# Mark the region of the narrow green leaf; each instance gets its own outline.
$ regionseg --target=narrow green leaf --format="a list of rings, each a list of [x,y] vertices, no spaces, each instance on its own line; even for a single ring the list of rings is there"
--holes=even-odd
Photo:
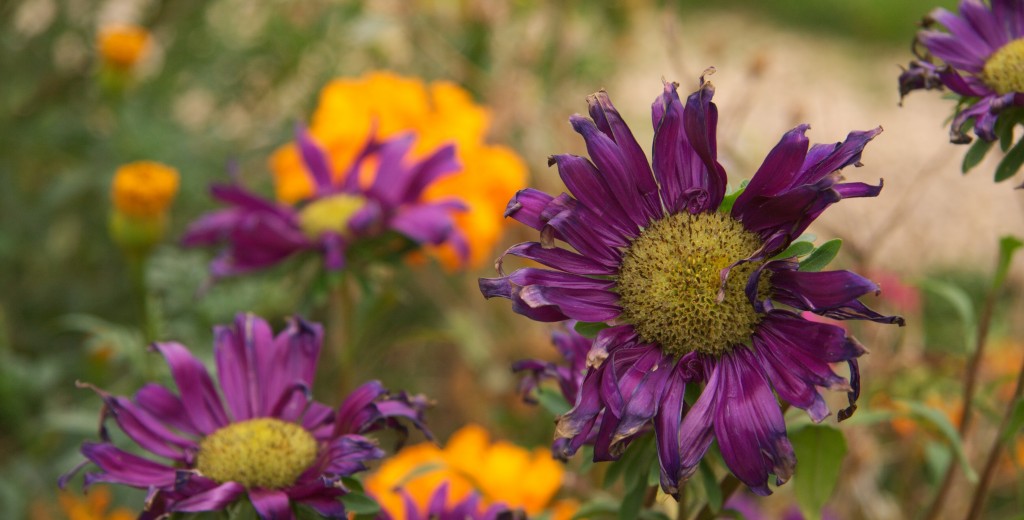
[[[1001,150],[1005,153],[1009,149],[1013,142],[1014,130],[1017,124],[1021,121],[1021,117],[1024,113],[1020,108],[1015,107],[1011,107],[1001,111],[994,127],[994,131],[998,138]]]
[[[934,425],[946,439],[955,456],[961,465],[968,481],[972,483],[977,482],[978,476],[970,465],[962,446],[962,441],[956,429],[945,414],[920,402],[910,401],[900,401],[908,407],[909,415],[916,419],[923,420]]]
[[[608,327],[607,323],[599,322],[577,322],[573,329],[579,334],[587,338],[595,338],[600,331]]]
[[[1001,236],[999,247],[999,256],[996,273],[993,278],[993,289],[998,289],[1005,281],[1013,257],[1016,251],[1024,245],[1020,239],[1011,235]]]
[[[995,182],[1000,182],[1010,178],[1015,175],[1022,165],[1024,165],[1024,136],[1006,154],[997,167],[994,177]]]
[[[963,324],[963,344],[964,352],[969,352],[973,349],[977,320],[974,305],[969,295],[961,288],[953,284],[938,279],[925,279],[918,284],[921,288],[941,298],[951,305]]]
[[[936,486],[943,479],[948,467],[952,462],[953,457],[952,452],[946,444],[941,442],[930,441],[925,443],[924,450],[924,458],[929,482]]]
[[[737,190],[726,194],[717,210],[719,213],[728,214],[730,213],[737,198],[742,194],[749,183],[749,180],[743,180]]]
[[[358,515],[370,515],[375,514],[380,511],[380,506],[374,499],[363,493],[359,492],[351,492],[344,495],[342,498],[346,511]]]
[[[344,486],[351,491],[360,492],[364,492],[364,488],[361,482],[358,478],[352,477],[342,477],[341,481]]]
[[[1009,442],[1020,432],[1021,428],[1024,428],[1024,400],[1018,400],[1013,411],[1006,430],[1002,434],[1002,442]]]
[[[826,242],[816,249],[804,260],[800,264],[799,270],[815,272],[820,271],[826,267],[837,255],[842,245],[842,239],[834,239]]]
[[[814,250],[814,246],[812,243],[803,241],[795,241],[791,245],[781,252],[773,257],[771,260],[805,256]]]
[[[536,398],[540,406],[550,413],[557,417],[562,415],[569,411],[571,406],[560,392],[549,387],[544,386],[540,386],[535,393]]]
[[[707,496],[708,505],[712,513],[717,513],[722,510],[723,502],[723,497],[719,482],[710,465],[707,461],[702,459],[699,465],[699,469],[701,481]]]
[[[972,169],[980,163],[992,147],[994,145],[994,141],[986,141],[982,139],[975,139],[974,143],[969,148],[963,159],[962,166],[962,173],[966,174]]]
[[[638,518],[643,504],[643,500],[647,487],[645,481],[639,480],[634,482],[627,493],[623,498],[618,516],[619,520],[634,520]]]
[[[797,465],[794,480],[794,489],[800,509],[810,518],[820,518],[821,511],[832,495],[839,478],[841,465],[847,450],[847,444],[841,432],[831,427],[820,425],[808,425],[790,434],[790,438],[797,458],[801,463]]]
[[[618,513],[619,509],[618,504],[610,500],[604,499],[596,499],[582,504],[577,510],[571,520],[586,520],[605,517],[613,517]]]

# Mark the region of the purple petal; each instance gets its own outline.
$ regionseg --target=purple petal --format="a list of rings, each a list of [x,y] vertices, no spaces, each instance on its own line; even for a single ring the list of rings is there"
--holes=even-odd
[[[454,144],[449,144],[439,148],[425,159],[416,163],[410,170],[406,176],[406,185],[400,200],[407,203],[415,202],[420,200],[424,190],[437,180],[449,174],[459,171],[461,166],[456,159],[456,149]]]
[[[616,293],[604,290],[586,289],[566,289],[537,285],[523,287],[518,296],[531,308],[550,306],[556,307],[560,312],[573,319],[590,322],[605,322],[614,319],[620,315],[622,311],[618,304],[618,297]]]
[[[618,196],[620,205],[633,224],[637,226],[646,226],[654,215],[649,215],[641,195],[641,185],[647,181],[637,180],[643,176],[643,172],[630,172],[626,166],[626,159],[614,141],[598,129],[594,122],[581,116],[571,116],[570,122],[576,132],[583,136],[590,156],[600,173],[601,178],[610,192]]]
[[[612,103],[606,92],[602,90],[588,97],[589,113],[600,130],[618,145],[628,171],[632,174],[645,206],[647,216],[655,218],[661,216],[662,212],[659,196],[659,188],[652,174],[651,167],[642,148]]]
[[[302,126],[297,126],[295,131],[296,135],[296,140],[304,165],[314,184],[317,193],[330,189],[332,184],[332,171],[329,160],[323,149]]]
[[[448,203],[435,203],[402,207],[390,221],[390,226],[395,230],[416,242],[422,244],[438,245],[444,242],[454,230],[454,223],[452,218],[455,207]]]
[[[205,214],[195,221],[189,224],[181,240],[182,245],[186,247],[206,246],[218,244],[228,239],[232,230],[239,224],[245,213],[237,208],[228,208]]]
[[[168,389],[156,383],[147,383],[133,396],[136,403],[155,417],[159,417],[165,423],[187,434],[198,436],[203,435],[192,422],[181,400]]]
[[[767,484],[769,474],[776,475],[776,483],[780,485],[791,477],[796,463],[795,455],[786,434],[786,428],[781,410],[751,351],[743,347],[738,347],[719,359],[719,372],[722,378],[718,392],[720,397],[715,414],[714,430],[724,460],[733,473],[759,495],[772,494]]]
[[[366,191],[367,195],[379,201],[387,208],[396,207],[401,202],[405,189],[408,171],[403,162],[415,139],[414,134],[408,133],[383,142],[378,149],[378,164],[377,171],[372,184]]]
[[[693,362],[702,366],[705,373],[710,372],[706,385],[694,404],[683,417],[681,424],[673,425],[662,423],[663,428],[678,428],[678,445],[670,446],[665,443],[659,443],[660,450],[674,449],[678,451],[678,473],[662,476],[663,483],[667,479],[673,486],[668,489],[676,489],[696,471],[697,467],[713,440],[714,414],[718,407],[722,384],[721,363],[707,357],[699,356]],[[669,457],[672,466],[664,466],[666,470],[675,466],[674,457]],[[666,434],[667,439],[671,439],[671,434]],[[664,456],[659,452],[659,457]]]
[[[273,399],[279,400],[298,385],[305,388],[312,388],[316,371],[317,363],[323,340],[323,329],[321,325],[305,321],[301,318],[297,317],[290,320],[286,329],[273,339],[275,357],[266,356],[262,358],[261,372],[267,393],[268,402]],[[306,408],[307,399],[300,395],[292,395],[286,399],[288,404],[272,415],[289,422],[298,419]]]
[[[733,207],[732,214],[734,218],[741,219],[751,200],[759,197],[776,195],[791,186],[804,161],[808,151],[809,141],[805,134],[810,125],[802,124],[786,133],[768,155],[743,192],[738,197]]]
[[[143,489],[151,487],[166,488],[175,484],[176,470],[171,467],[125,452],[108,443],[98,443],[84,442],[81,448],[81,453],[101,469],[102,473],[87,473],[85,479],[86,487],[95,482],[104,482],[122,484]]]
[[[727,178],[724,168],[717,162],[717,129],[718,113],[716,105],[710,101],[714,94],[714,86],[709,82],[705,82],[702,75],[699,89],[688,97],[684,111],[683,127],[688,140],[697,155],[703,163],[707,173],[706,184],[705,188],[708,194],[707,208],[712,209],[717,208],[723,199],[726,190]]]
[[[255,488],[248,491],[249,498],[255,510],[262,520],[293,520],[294,516],[291,507],[288,495],[284,491]]]
[[[546,225],[547,219],[542,219],[541,216],[546,207],[552,202],[553,198],[551,195],[531,188],[527,188],[517,192],[513,198],[509,201],[504,214],[505,217],[511,217],[520,222],[530,227],[539,231]]]
[[[187,349],[179,343],[166,342],[164,343],[154,343],[152,347],[164,356],[170,368],[187,413],[193,423],[203,435],[207,435],[226,425],[230,422],[227,417],[212,380],[201,362],[189,353]]]
[[[595,278],[562,272],[536,268],[525,268],[514,271],[507,279],[515,285],[522,286],[538,285],[572,289],[585,289],[606,291],[612,289],[615,285],[615,281]]]
[[[240,497],[246,490],[244,486],[236,482],[225,482],[213,488],[203,492],[189,496],[182,500],[174,503],[171,510],[181,512],[196,512],[221,510],[232,503]]]
[[[571,273],[586,275],[611,275],[616,273],[617,268],[600,264],[582,255],[564,249],[547,247],[537,242],[524,242],[511,247],[501,256],[511,255],[535,261],[543,265]],[[496,263],[496,267],[501,273],[501,257]]]
[[[596,168],[585,158],[568,154],[554,155],[549,158],[549,164],[556,164],[561,178],[570,192],[593,212],[601,221],[602,225],[614,230],[622,237],[634,237],[639,234],[639,230],[626,213],[619,203],[618,199],[609,188]]]

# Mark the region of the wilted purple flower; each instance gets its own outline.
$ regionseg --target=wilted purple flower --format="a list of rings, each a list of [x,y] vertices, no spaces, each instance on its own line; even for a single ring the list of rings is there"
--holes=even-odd
[[[733,473],[759,494],[769,494],[768,475],[775,474],[780,484],[792,474],[795,458],[775,394],[821,421],[830,413],[817,387],[848,391],[851,405],[839,418],[851,413],[859,392],[857,359],[865,350],[840,327],[804,320],[799,313],[806,310],[835,319],[865,319],[885,323],[902,323],[902,318],[879,315],[856,299],[879,290],[877,284],[849,271],[802,272],[795,258],[775,258],[829,206],[844,198],[877,196],[882,186],[842,182],[838,170],[859,161],[862,149],[881,129],[851,133],[844,143],[809,145],[803,124],[785,134],[729,210],[724,169],[717,161],[717,108],[712,102],[713,86],[701,78],[699,89],[683,105],[672,83],[653,103],[653,168],[604,91],[588,98],[591,120],[577,115],[569,120],[584,138],[592,161],[574,155],[555,155],[550,160],[573,195],[552,196],[533,189],[521,190],[509,204],[506,214],[540,231],[540,241],[517,244],[506,252],[553,268],[521,268],[501,277],[479,280],[484,296],[510,298],[515,311],[539,321],[581,320],[609,325],[596,335],[574,407],[559,419],[555,437],[567,439],[564,456],[569,456],[595,434],[595,460],[618,459],[632,436],[650,424],[656,432],[663,490],[674,495],[695,469],[714,438]],[[687,383],[705,383],[700,397],[692,405],[684,400]],[[829,363],[848,362],[852,380],[834,374]],[[555,247],[558,239],[573,249]]]
[[[916,41],[923,50],[915,46],[919,56],[898,78],[901,96],[918,89],[932,89],[946,87],[963,97],[951,125],[950,136],[953,143],[968,143],[971,139],[966,134],[965,125],[972,120],[975,134],[986,141],[996,140],[995,125],[1001,111],[1009,107],[1024,105],[1024,0],[991,0],[989,7],[979,0],[963,0],[959,5],[960,17],[940,7],[932,11],[926,20],[926,28],[918,32]],[[944,32],[930,28],[936,21],[949,31]],[[940,59],[940,63],[933,62],[932,57]]]
[[[236,184],[211,186],[211,195],[231,207],[204,215],[187,229],[183,242],[186,246],[226,245],[224,252],[211,263],[213,277],[234,275],[271,266],[298,252],[313,251],[323,254],[326,269],[337,270],[345,268],[348,250],[358,242],[395,233],[417,244],[451,244],[463,260],[469,257],[466,239],[454,225],[453,212],[465,210],[465,204],[456,200],[425,202],[421,195],[435,180],[458,170],[454,146],[448,144],[421,161],[410,161],[407,156],[414,140],[412,133],[381,142],[372,139],[339,179],[335,177],[327,155],[305,130],[298,130],[297,140],[303,161],[314,183],[315,194],[294,207],[259,197]],[[376,173],[368,187],[361,184],[360,173],[371,156],[376,162]]]
[[[262,519],[293,519],[292,503],[305,504],[327,518],[347,519],[340,497],[348,492],[340,478],[368,469],[364,463],[385,456],[375,441],[362,434],[386,427],[406,431],[397,419],[406,419],[423,431],[422,414],[427,402],[423,397],[388,393],[377,380],[366,383],[349,395],[337,410],[309,398],[321,345],[322,328],[297,318],[275,338],[267,322],[252,315],[238,315],[233,326],[215,327],[215,356],[221,391],[219,395],[204,365],[179,343],[156,343],[152,347],[166,358],[180,395],[155,382],[144,385],[133,398],[112,395],[90,385],[104,401],[101,443],[85,442],[80,450],[88,460],[61,478],[60,486],[91,461],[100,471],[85,473],[85,487],[100,481],[149,490],[141,519],[156,519],[170,513],[220,510],[246,495]],[[110,417],[140,449],[170,462],[159,462],[124,451],[111,442],[105,424]]]
[[[510,510],[504,505],[499,503],[493,504],[488,507],[482,507],[481,498],[476,492],[471,492],[462,500],[454,504],[449,504],[449,485],[446,481],[440,485],[431,496],[425,510],[418,506],[410,495],[404,493],[405,511],[404,520],[511,520],[524,517]],[[387,511],[382,509],[377,520],[398,520],[391,516]]]

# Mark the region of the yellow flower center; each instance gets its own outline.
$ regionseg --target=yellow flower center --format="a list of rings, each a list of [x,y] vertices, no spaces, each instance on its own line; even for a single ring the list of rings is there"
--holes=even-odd
[[[745,287],[749,276],[760,264],[744,263],[731,270],[722,302],[718,300],[721,271],[738,260],[749,256],[763,244],[758,236],[744,229],[739,221],[717,212],[694,215],[683,212],[652,223],[630,246],[624,256],[617,282],[624,319],[633,326],[644,341],[656,343],[666,352],[680,355],[694,351],[715,355],[730,351],[736,345],[747,344],[760,318],[745,294]],[[762,277],[758,295],[766,295],[769,290],[767,277]]]
[[[112,188],[112,199],[116,210],[124,215],[132,217],[156,217],[162,215],[173,200],[179,188],[179,175],[176,169],[157,162],[147,161],[140,161],[120,166],[115,173]]]
[[[984,66],[981,76],[984,83],[1000,94],[1005,94],[1013,92],[1024,92],[1024,37],[1010,42],[999,49],[989,57]]]
[[[338,194],[313,201],[305,206],[299,213],[300,227],[309,238],[315,239],[325,232],[334,232],[344,235],[348,235],[348,224],[351,219],[365,204],[365,198],[349,194]]]
[[[201,441],[197,461],[197,468],[201,474],[219,483],[237,482],[248,488],[280,489],[294,484],[297,478],[315,462],[317,451],[317,440],[300,425],[271,418],[259,418],[231,424],[214,432]]]

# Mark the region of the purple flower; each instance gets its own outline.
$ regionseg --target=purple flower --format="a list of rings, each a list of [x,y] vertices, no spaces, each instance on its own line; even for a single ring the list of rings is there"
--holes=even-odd
[[[517,518],[526,518],[510,511],[507,506],[497,503],[485,508],[481,506],[481,498],[476,492],[472,492],[461,501],[454,504],[449,504],[449,484],[445,481],[432,494],[425,510],[421,510],[410,495],[403,492],[405,505],[405,520],[511,520]],[[377,520],[396,520],[383,508]]]
[[[498,260],[499,278],[479,280],[484,296],[510,298],[514,311],[539,321],[577,320],[604,324],[586,357],[588,367],[572,409],[558,419],[555,437],[565,439],[563,455],[569,456],[593,436],[595,460],[616,460],[635,433],[652,426],[656,436],[663,489],[674,496],[716,438],[725,461],[735,475],[759,494],[768,494],[769,473],[781,484],[793,473],[795,458],[775,394],[821,422],[830,412],[816,387],[847,391],[851,407],[839,413],[842,419],[852,412],[860,388],[857,358],[866,351],[839,326],[803,320],[799,312],[808,311],[834,319],[859,319],[902,324],[902,318],[878,315],[856,299],[879,290],[877,285],[851,271],[802,271],[796,257],[777,258],[828,206],[845,198],[877,196],[882,186],[843,182],[837,170],[859,163],[862,149],[881,129],[851,133],[843,143],[809,145],[803,124],[785,134],[740,195],[726,199],[726,173],[717,160],[716,126],[718,117],[711,83],[701,78],[700,87],[683,103],[670,83],[651,107],[654,127],[653,168],[604,91],[588,98],[591,119],[573,115],[570,123],[584,137],[591,159],[561,154],[550,158],[572,195],[552,196],[530,188],[518,192],[505,213],[540,232],[540,241],[517,244],[505,252],[552,268],[524,268],[505,275]],[[700,397],[690,404],[685,399],[686,384],[704,384]],[[847,362],[852,373],[849,381],[833,372],[830,363]],[[573,248],[556,247],[556,239]]]
[[[348,492],[340,478],[368,469],[365,463],[385,455],[374,441],[363,434],[386,427],[406,431],[397,419],[406,419],[425,432],[421,417],[426,404],[425,397],[388,393],[377,380],[366,383],[349,395],[337,410],[309,399],[321,343],[322,327],[296,318],[276,338],[267,323],[254,315],[238,315],[233,326],[216,326],[214,351],[221,394],[201,362],[179,343],[155,343],[152,348],[165,356],[180,395],[155,382],[145,385],[131,398],[113,395],[87,384],[104,400],[100,443],[85,442],[80,451],[88,460],[61,478],[60,486],[91,461],[100,471],[85,473],[85,486],[102,481],[144,489],[149,492],[141,519],[154,519],[173,512],[218,511],[246,495],[262,519],[293,519],[292,502],[305,504],[327,518],[347,519],[340,497]],[[110,417],[140,449],[169,462],[158,462],[117,448],[111,441],[105,424]]]
[[[450,243],[464,260],[469,257],[466,239],[454,225],[452,212],[465,210],[465,205],[456,200],[427,202],[422,199],[423,192],[436,180],[458,170],[454,146],[446,145],[419,162],[406,159],[415,135],[409,134],[381,142],[371,140],[340,179],[333,175],[328,156],[306,131],[299,129],[297,139],[302,158],[315,186],[314,195],[294,207],[259,197],[236,184],[211,186],[212,196],[231,207],[206,214],[189,226],[183,239],[185,246],[227,245],[224,252],[210,264],[214,278],[239,274],[268,267],[302,251],[314,251],[323,255],[326,269],[337,270],[345,268],[351,246],[377,239],[374,246],[386,253],[402,253],[409,250],[407,238],[413,245]],[[360,174],[371,157],[376,160],[376,173],[368,187],[360,183]]]
[[[933,10],[925,21],[925,29],[918,32],[916,49],[919,55],[901,75],[899,81],[901,97],[914,90],[946,87],[963,97],[951,124],[950,137],[953,143],[966,143],[972,140],[966,134],[968,122],[973,121],[974,133],[983,140],[992,141],[996,139],[995,125],[1001,111],[1010,107],[1024,105],[1024,0],[991,0],[991,5],[987,6],[979,0],[963,0],[959,6],[960,17],[942,8]],[[930,29],[935,22],[947,28],[948,32]],[[941,61],[935,63],[933,57]]]

